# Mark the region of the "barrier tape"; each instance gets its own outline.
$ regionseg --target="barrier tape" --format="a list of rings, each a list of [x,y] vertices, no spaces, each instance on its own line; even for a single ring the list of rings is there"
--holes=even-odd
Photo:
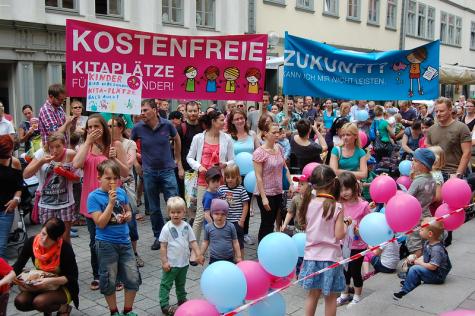
[[[254,300],[252,300],[245,304],[240,306],[229,312],[223,314],[223,316],[234,316],[241,312],[273,295],[282,291],[300,282],[310,278],[314,277],[327,271],[348,263],[364,256],[371,251],[379,249],[384,246],[388,244],[397,240],[397,237],[394,237],[389,240],[375,246],[373,246],[361,252],[350,257],[335,263],[327,267],[288,284],[281,288],[273,291],[264,296]],[[475,203],[473,203],[466,206],[452,211],[442,216],[437,217],[430,221],[412,229],[405,232],[402,236],[409,235],[436,222],[444,220],[452,215],[460,212],[466,208],[473,206]]]

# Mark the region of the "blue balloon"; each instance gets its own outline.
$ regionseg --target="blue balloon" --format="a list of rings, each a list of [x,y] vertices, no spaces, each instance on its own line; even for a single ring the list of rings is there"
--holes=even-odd
[[[394,234],[388,224],[386,220],[385,214],[379,212],[375,212],[367,215],[361,220],[359,227],[359,233],[361,237],[367,244],[372,246],[377,245],[388,240],[392,238]]]
[[[291,237],[283,233],[275,232],[266,236],[260,241],[257,252],[259,261],[266,271],[275,276],[281,277],[288,276],[295,268],[298,258],[298,252],[294,242]]]
[[[361,122],[365,121],[369,119],[369,115],[367,111],[365,110],[358,110],[356,113],[356,120],[360,122]]]
[[[253,162],[252,157],[253,159],[253,154],[246,152],[241,152],[235,156],[235,162],[238,167],[239,167],[241,176],[242,175],[246,175],[254,169]]]
[[[256,172],[252,171],[247,174],[246,175],[244,179],[244,186],[247,191],[252,193],[255,191],[256,185],[256,178],[255,173]]]
[[[200,282],[201,289],[205,298],[214,305],[224,308],[238,306],[244,302],[247,290],[246,280],[243,273],[235,264],[225,261],[218,261],[208,266],[202,274]]]
[[[300,257],[304,257],[304,252],[306,240],[306,234],[304,233],[297,233],[292,236],[292,240],[294,241],[296,248],[297,246],[298,256]]]
[[[283,297],[280,293],[276,293],[260,302],[254,305],[249,308],[249,316],[285,316],[286,310],[285,301]]]
[[[399,171],[401,175],[408,176],[410,175],[412,166],[412,162],[408,160],[404,160],[400,162],[399,167]]]

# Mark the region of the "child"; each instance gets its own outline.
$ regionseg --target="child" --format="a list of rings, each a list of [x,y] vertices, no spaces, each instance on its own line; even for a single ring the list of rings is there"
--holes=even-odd
[[[385,273],[391,273],[395,272],[398,263],[400,259],[400,246],[397,240],[389,243],[380,248],[366,254],[364,258],[363,267],[365,272],[363,279],[365,280],[367,279],[376,273],[380,272]],[[368,272],[369,264],[373,265],[374,271],[372,272]]]
[[[217,261],[226,261],[238,263],[242,260],[238,239],[235,226],[227,221],[226,219],[228,215],[229,207],[228,203],[226,201],[219,199],[213,199],[211,205],[211,214],[213,218],[213,222],[205,226],[205,231],[204,240],[201,246],[201,252],[205,253],[209,245],[210,248],[210,258],[209,263],[211,264]]]
[[[242,256],[244,256],[244,228],[245,222],[249,209],[249,196],[245,188],[241,184],[241,179],[239,167],[234,164],[229,164],[224,170],[225,185],[220,186],[218,192],[229,204],[229,210],[227,218],[227,221],[234,224]]]
[[[97,166],[98,176],[100,187],[89,194],[87,201],[87,209],[96,226],[96,236],[95,245],[98,257],[100,280],[100,291],[105,297],[112,316],[124,315],[129,316],[137,316],[132,310],[135,297],[141,283],[140,275],[136,263],[129,235],[129,228],[127,222],[131,220],[132,215],[128,202],[127,195],[123,189],[115,187],[120,177],[120,168],[113,160],[105,160]],[[124,309],[121,315],[118,311],[116,300],[116,282],[119,278],[124,284],[125,290]]]
[[[299,222],[306,226],[306,242],[303,263],[299,278],[303,278],[313,273],[329,266],[342,259],[342,253],[340,242],[345,237],[345,228],[342,205],[338,203],[340,187],[339,182],[334,171],[328,165],[319,165],[313,171],[309,180],[310,184],[305,190],[299,215]],[[322,293],[325,297],[325,315],[336,315],[336,302],[337,294],[345,289],[343,267],[341,265],[324,273],[302,281],[302,285],[308,292],[305,307],[305,316],[315,315],[319,297]],[[312,190],[316,190],[316,196],[312,196]]]
[[[430,150],[434,153],[436,159],[432,167],[431,175],[435,182],[436,186],[436,191],[434,199],[430,207],[431,214],[434,215],[436,209],[442,202],[441,190],[444,180],[441,169],[445,166],[445,153],[440,146],[433,146],[428,148]]]
[[[435,155],[431,150],[424,148],[418,148],[413,154],[412,170],[414,175],[413,181],[408,191],[408,193],[417,198],[422,207],[422,211],[421,220],[426,217],[430,217],[431,215],[429,208],[430,205],[434,199],[436,192],[436,184],[430,172],[435,161]],[[422,254],[422,241],[418,232],[415,232],[408,236],[406,245],[410,253],[414,254],[419,258]]]
[[[10,285],[13,281],[16,275],[13,269],[4,259],[0,257],[0,316],[7,316],[7,308],[9,297],[9,291]]]
[[[284,155],[284,159],[287,161],[289,161],[289,159],[291,151],[291,146],[288,138],[287,137],[285,129],[281,127],[279,130],[280,133],[277,142],[283,149]]]
[[[398,113],[394,115],[395,121],[394,132],[395,136],[395,140],[397,141],[401,140],[404,134],[405,127],[404,126],[402,123],[402,115]]]
[[[179,306],[187,301],[185,288],[186,278],[190,256],[190,247],[192,248],[197,260],[200,264],[204,264],[204,259],[199,250],[194,233],[191,227],[187,222],[183,221],[185,215],[186,205],[185,201],[180,197],[171,197],[167,202],[167,210],[171,219],[166,223],[161,232],[159,237],[160,245],[160,253],[162,264],[163,274],[160,286],[159,296],[161,309],[164,315],[173,315],[177,307],[169,305],[169,293],[175,281],[176,293]]]
[[[340,192],[340,202],[343,205],[345,218],[350,218],[354,226],[350,226],[350,229],[354,229],[354,234],[348,234],[348,236],[354,235],[353,240],[349,242],[350,256],[352,256],[366,249],[369,246],[360,238],[358,231],[358,227],[363,217],[370,213],[369,203],[360,198],[360,189],[357,178],[350,172],[343,172],[339,177],[339,181],[341,185]],[[346,289],[337,300],[337,307],[350,302],[349,308],[358,303],[361,299],[363,280],[361,270],[364,258],[361,257],[348,263],[348,267],[345,271]],[[355,293],[352,299],[349,294],[349,290],[351,278],[353,281]]]
[[[419,233],[421,237],[426,241],[423,248],[423,257],[420,257],[414,260],[413,265],[408,271],[405,281],[401,282],[402,286],[401,290],[398,292],[393,294],[394,299],[398,300],[417,287],[423,282],[426,284],[440,284],[444,283],[446,277],[452,267],[448,254],[440,238],[444,230],[442,222],[435,221],[435,218],[425,218],[422,223],[431,223],[426,227],[422,228]]]
[[[376,159],[373,157],[371,155],[367,162],[368,174],[366,178],[361,180],[362,184],[362,196],[366,201],[370,202],[372,201],[369,190],[371,183],[377,175],[373,170],[376,163]]]
[[[210,215],[210,211],[211,201],[216,198],[220,197],[220,193],[218,191],[222,178],[221,170],[217,167],[212,167],[208,169],[205,175],[205,179],[207,183],[207,189],[203,196],[203,200],[202,200],[205,219],[207,223],[211,223],[212,219]]]

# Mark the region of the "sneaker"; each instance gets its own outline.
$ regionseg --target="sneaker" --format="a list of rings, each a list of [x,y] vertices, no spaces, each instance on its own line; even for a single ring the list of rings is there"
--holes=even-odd
[[[137,267],[140,267],[138,268],[144,267],[144,260],[138,255],[136,255],[135,258]]]
[[[123,316],[122,313],[118,312],[114,312],[116,313],[112,314],[112,316]]]
[[[402,297],[406,295],[406,293],[401,291],[400,291],[396,293],[393,293],[393,298],[394,300],[398,300],[402,299]]]
[[[401,280],[400,283],[401,287],[404,286],[405,282],[405,280]]]
[[[124,314],[124,313],[120,315],[125,316],[138,316],[138,314],[132,311],[127,312],[129,313]]]
[[[340,296],[337,299],[337,306],[341,306],[346,304],[352,301],[353,297],[351,296],[344,297]]]
[[[78,232],[78,229],[75,227],[71,227],[70,230],[72,232]]]
[[[360,300],[358,299],[353,298],[349,304],[348,304],[347,308],[349,309],[360,302]]]
[[[249,245],[254,245],[255,243],[255,242],[252,238],[252,237],[247,234],[244,237],[244,242]]]
[[[70,233],[70,237],[72,238],[76,238],[80,236],[79,235],[76,229],[76,231],[72,231],[71,229]]]
[[[165,315],[169,316],[174,315],[177,309],[177,307],[175,306],[165,306],[161,308],[163,315]]]
[[[158,239],[156,239],[151,247],[151,250],[159,250],[160,248],[160,243]]]

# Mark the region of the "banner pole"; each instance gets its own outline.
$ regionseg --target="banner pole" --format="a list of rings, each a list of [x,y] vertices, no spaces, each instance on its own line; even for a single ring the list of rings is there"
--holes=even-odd
[[[111,135],[111,143],[110,145],[112,146],[114,142],[114,128],[116,123],[115,120],[115,113],[112,113],[112,117],[111,122],[112,120]]]

